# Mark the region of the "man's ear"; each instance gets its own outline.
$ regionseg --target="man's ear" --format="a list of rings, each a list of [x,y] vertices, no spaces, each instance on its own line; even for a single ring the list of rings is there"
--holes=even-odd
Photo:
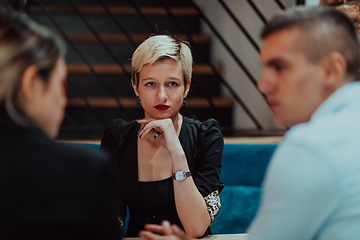
[[[322,62],[324,69],[325,76],[323,79],[323,83],[325,87],[330,88],[336,88],[336,89],[340,86],[342,86],[346,73],[347,69],[347,65],[345,57],[340,53],[338,52],[333,52],[323,58]]]
[[[23,74],[20,86],[19,97],[25,102],[29,102],[34,99],[37,94],[39,90],[40,84],[38,72],[38,69],[33,65],[27,68]]]

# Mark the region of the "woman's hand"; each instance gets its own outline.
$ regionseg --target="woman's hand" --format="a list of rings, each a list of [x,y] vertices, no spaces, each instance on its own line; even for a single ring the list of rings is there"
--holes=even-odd
[[[157,119],[146,119],[136,120],[140,124],[146,125],[140,130],[139,134],[139,138],[144,138],[144,136],[149,135],[153,137],[164,147],[168,150],[171,155],[177,153],[177,152],[182,153],[183,151],[181,145],[179,141],[178,136],[173,123],[171,119],[167,118],[168,119],[155,120]]]
[[[186,235],[184,231],[180,229],[177,225],[173,224],[175,225],[170,226],[170,224],[168,221],[164,221],[160,224],[162,225],[146,224],[144,228],[148,231],[141,231],[139,232],[139,236],[146,240],[193,240],[193,239]]]

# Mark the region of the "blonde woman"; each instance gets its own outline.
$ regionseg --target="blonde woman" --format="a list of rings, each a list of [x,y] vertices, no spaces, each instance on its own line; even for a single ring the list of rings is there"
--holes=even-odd
[[[118,197],[113,177],[111,160],[98,153],[72,147],[67,144],[54,142],[52,138],[56,137],[63,119],[66,105],[66,65],[64,61],[65,46],[61,39],[47,29],[37,24],[25,16],[0,9],[0,190],[1,194],[0,203],[0,239],[118,239],[122,236],[117,214]]]
[[[146,223],[159,223],[165,219],[181,227],[191,236],[198,237],[210,234],[209,227],[221,207],[219,194],[224,186],[219,180],[223,147],[223,138],[217,122],[213,119],[202,122],[184,117],[179,112],[190,89],[192,70],[192,54],[186,42],[180,41],[166,35],[157,35],[149,38],[142,43],[133,54],[132,63],[132,86],[140,104],[144,110],[144,119],[127,122],[120,120],[113,120],[105,131],[101,144],[102,148],[111,152],[115,160],[117,180],[123,200],[121,217],[125,220],[126,206],[129,208],[130,220],[126,235],[128,237],[137,236],[139,231],[143,229]]]

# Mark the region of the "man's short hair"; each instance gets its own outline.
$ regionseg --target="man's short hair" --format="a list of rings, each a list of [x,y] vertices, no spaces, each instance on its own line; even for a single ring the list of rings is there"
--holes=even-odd
[[[341,53],[346,60],[347,66],[346,74],[354,80],[358,78],[359,58],[359,48],[358,35],[352,22],[342,13],[330,7],[320,6],[322,7],[296,7],[285,11],[272,18],[261,32],[261,37],[263,40],[270,35],[276,32],[293,28],[297,28],[301,31],[301,35],[296,44],[305,54],[310,62],[317,62],[325,56],[335,51]]]

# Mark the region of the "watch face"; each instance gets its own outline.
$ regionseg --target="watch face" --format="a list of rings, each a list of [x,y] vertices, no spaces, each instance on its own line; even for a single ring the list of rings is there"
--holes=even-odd
[[[178,171],[175,173],[175,177],[176,181],[181,181],[185,179],[186,178],[185,174],[186,173],[182,171]]]

